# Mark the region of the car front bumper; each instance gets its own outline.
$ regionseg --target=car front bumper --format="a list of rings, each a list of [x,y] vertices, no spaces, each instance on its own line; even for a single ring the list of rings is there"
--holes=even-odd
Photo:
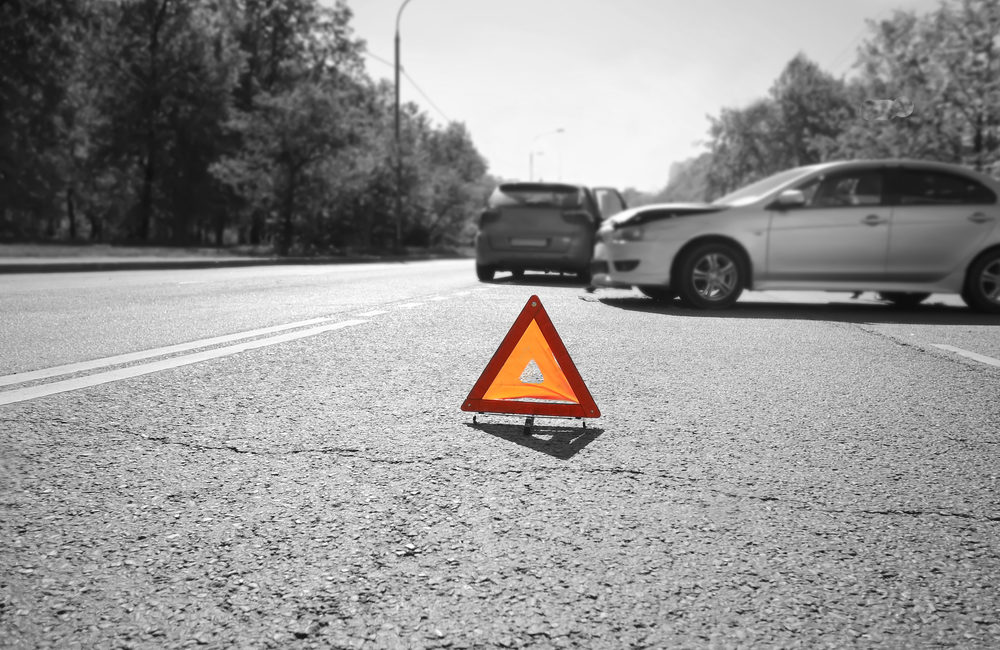
[[[607,242],[600,239],[595,245],[593,258],[591,265],[592,285],[597,287],[620,288],[630,288],[634,286],[667,286],[670,281],[670,265],[673,258],[673,251],[665,251],[661,242]]]

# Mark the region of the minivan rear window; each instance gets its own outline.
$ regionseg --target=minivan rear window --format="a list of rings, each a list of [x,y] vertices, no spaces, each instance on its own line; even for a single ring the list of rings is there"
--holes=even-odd
[[[578,208],[583,206],[584,196],[581,188],[568,185],[552,184],[502,184],[494,191],[489,200],[489,207],[493,208],[505,206],[526,205],[553,206],[563,208]]]

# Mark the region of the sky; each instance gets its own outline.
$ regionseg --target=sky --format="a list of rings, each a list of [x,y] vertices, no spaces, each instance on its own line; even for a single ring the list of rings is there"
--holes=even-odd
[[[401,102],[416,102],[438,126],[453,121],[464,123],[493,174],[505,179],[561,181],[655,192],[667,185],[670,165],[705,151],[710,115],[718,115],[722,108],[743,106],[765,95],[785,66],[799,51],[834,76],[850,75],[859,44],[871,33],[865,19],[885,19],[897,8],[927,13],[941,5],[938,0],[539,0],[407,0],[399,22],[402,67]],[[354,36],[366,42],[365,66],[372,78],[394,79],[394,34],[402,0],[349,0]]]

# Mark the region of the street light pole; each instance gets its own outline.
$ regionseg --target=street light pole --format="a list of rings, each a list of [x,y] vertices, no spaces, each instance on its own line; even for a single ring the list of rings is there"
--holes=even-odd
[[[534,181],[534,166],[535,144],[540,138],[550,135],[560,133],[564,133],[565,129],[561,127],[556,129],[538,134],[532,139],[530,148],[529,149],[529,181]]]
[[[534,162],[534,155],[543,155],[544,152],[540,151],[536,152],[533,148],[529,154],[529,182],[534,180],[533,176]]]
[[[395,194],[396,250],[402,250],[402,149],[400,131],[400,21],[403,10],[410,0],[404,0],[397,13],[395,35],[395,63],[394,67],[395,77],[394,83],[395,93],[395,109],[394,113],[395,143],[396,190]]]

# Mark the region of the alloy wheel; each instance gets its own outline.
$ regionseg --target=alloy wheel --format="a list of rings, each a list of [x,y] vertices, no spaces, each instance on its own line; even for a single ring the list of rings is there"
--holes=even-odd
[[[723,253],[713,252],[703,256],[693,266],[691,279],[694,289],[703,299],[714,302],[725,300],[737,289],[739,277],[739,270],[735,261]]]
[[[978,278],[978,283],[980,294],[987,300],[999,306],[1000,306],[1000,256],[992,259],[988,264],[984,266]]]

